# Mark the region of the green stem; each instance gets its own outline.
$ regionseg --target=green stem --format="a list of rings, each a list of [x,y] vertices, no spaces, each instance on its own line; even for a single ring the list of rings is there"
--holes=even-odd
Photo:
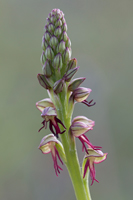
[[[57,114],[59,118],[63,123],[66,127],[66,129],[65,134],[62,134],[60,135],[64,149],[66,156],[67,161],[66,164],[71,180],[75,191],[75,193],[77,200],[91,200],[91,199],[87,182],[84,182],[83,178],[82,177],[82,173],[80,167],[79,161],[78,159],[76,147],[75,143],[75,139],[70,136],[69,130],[71,123],[72,112],[70,113],[69,114],[67,109],[68,107],[68,102],[66,96],[66,89],[60,93],[59,98],[60,101],[56,100],[55,99],[53,96],[54,95],[50,92],[51,93],[51,97],[54,98],[55,101],[54,102],[56,108]]]

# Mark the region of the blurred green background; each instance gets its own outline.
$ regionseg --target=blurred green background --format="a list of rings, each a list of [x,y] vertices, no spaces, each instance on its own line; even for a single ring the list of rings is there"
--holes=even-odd
[[[47,16],[50,11],[54,8],[59,8],[64,12],[68,27],[68,35],[72,42],[72,57],[76,57],[78,61],[79,70],[75,77],[85,76],[87,78],[83,86],[93,89],[89,99],[93,99],[97,102],[94,107],[88,108],[82,104],[77,104],[75,107],[74,116],[80,115],[84,115],[96,122],[94,129],[91,133],[86,133],[93,144],[103,146],[103,152],[108,152],[108,157],[106,161],[96,166],[96,177],[100,183],[95,183],[90,187],[92,199],[105,200],[119,200],[132,199],[133,175],[132,169],[133,163],[132,153],[133,127],[133,104],[132,106],[133,98],[133,1],[129,0],[42,0],[1,0],[0,5],[0,108],[0,193],[0,200],[21,200],[25,199],[32,200],[75,200],[75,197],[70,179],[67,171],[65,167],[57,179],[54,171],[52,159],[50,155],[43,155],[37,148],[43,136],[50,132],[48,130],[38,133],[42,120],[40,113],[35,107],[35,103],[40,100],[49,96],[47,94],[39,84],[36,77],[38,73],[42,73],[41,69],[40,56],[42,51],[41,46],[41,40]],[[82,163],[83,155],[81,151],[81,144],[77,141],[80,163]]]

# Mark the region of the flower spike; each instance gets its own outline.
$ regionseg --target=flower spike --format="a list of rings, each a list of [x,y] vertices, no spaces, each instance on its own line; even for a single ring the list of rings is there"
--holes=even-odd
[[[63,165],[63,163],[59,154],[59,151],[63,156],[65,159],[65,155],[63,147],[61,143],[53,134],[50,134],[46,136],[42,139],[40,144],[38,148],[39,149],[41,150],[43,154],[47,154],[51,152],[52,158],[54,163],[54,167],[56,175],[57,177],[58,175],[62,169],[58,164],[57,162],[57,158],[59,159],[62,165]]]
[[[96,172],[95,169],[94,164],[98,164],[104,161],[107,157],[107,153],[104,153],[100,150],[96,150],[89,148],[87,150],[88,152],[85,157],[84,159],[85,161],[85,165],[83,167],[84,169],[83,178],[85,178],[88,168],[89,168],[90,172],[90,176],[92,181],[91,186],[93,183],[95,179],[96,182],[100,182],[94,177],[96,176]],[[84,161],[83,162],[84,164]]]
[[[44,137],[43,138],[38,148],[42,151],[43,154],[51,153],[51,154],[56,175],[58,175],[62,169],[58,162],[65,163],[71,177],[77,199],[87,200],[91,199],[89,192],[89,188],[87,188],[88,182],[87,181],[89,170],[93,185],[94,180],[98,182],[95,176],[95,169],[94,165],[101,162],[106,159],[107,153],[103,153],[100,146],[94,146],[90,141],[86,134],[88,131],[93,130],[95,123],[94,121],[83,116],[78,116],[71,120],[74,109],[75,103],[82,103],[89,107],[91,107],[97,103],[92,100],[86,101],[92,90],[89,88],[84,87],[80,87],[80,86],[86,78],[82,77],[73,79],[74,75],[75,75],[79,68],[77,65],[77,58],[71,58],[72,52],[71,45],[71,41],[68,36],[67,31],[67,25],[64,16],[63,12],[59,9],[54,8],[49,14],[46,20],[46,24],[44,28],[44,33],[42,39],[42,53],[41,57],[42,69],[42,74],[38,73],[37,77],[40,84],[47,91],[49,98],[47,98],[37,102],[36,105],[37,109],[41,112],[41,117],[43,118],[42,125],[38,132],[40,132],[43,128],[47,129],[47,125],[50,130],[51,134]],[[82,168],[82,172],[81,172],[77,154],[75,139],[76,137],[80,140],[82,147],[82,151],[85,151],[86,155],[83,161]],[[60,138],[61,142],[57,139]]]

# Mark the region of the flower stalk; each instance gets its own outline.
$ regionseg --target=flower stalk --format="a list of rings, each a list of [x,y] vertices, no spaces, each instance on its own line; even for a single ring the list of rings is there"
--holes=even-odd
[[[91,200],[88,181],[89,172],[90,170],[90,176],[93,184],[94,180],[97,181],[95,177],[95,172],[94,163],[99,163],[106,159],[107,154],[102,152],[100,146],[92,145],[88,138],[86,133],[93,129],[95,123],[94,121],[83,116],[77,116],[72,121],[72,116],[74,108],[75,103],[81,102],[90,107],[94,105],[93,100],[89,101],[86,100],[90,94],[91,88],[79,87],[85,79],[84,77],[72,79],[78,70],[77,64],[77,60],[75,58],[71,59],[71,42],[67,34],[67,25],[64,16],[63,12],[58,9],[53,9],[49,14],[47,20],[44,30],[44,34],[42,40],[42,47],[43,51],[41,57],[42,66],[42,70],[43,74],[38,74],[37,77],[40,84],[43,88],[47,90],[49,97],[40,101],[36,103],[36,106],[41,113],[41,117],[43,118],[42,126],[39,131],[47,129],[47,124],[49,124],[50,135],[44,136],[38,148],[42,151],[43,154],[51,153],[54,165],[55,172],[57,176],[62,169],[58,163],[65,164],[68,170],[74,189],[77,200]],[[85,151],[85,155],[82,166],[82,171],[79,163],[76,145],[75,141],[77,137],[82,143],[82,150]]]

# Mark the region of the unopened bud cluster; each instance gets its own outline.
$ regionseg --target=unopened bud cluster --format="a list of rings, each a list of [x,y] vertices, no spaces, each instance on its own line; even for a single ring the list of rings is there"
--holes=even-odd
[[[99,163],[106,159],[107,154],[105,154],[101,151],[101,147],[99,146],[92,145],[86,134],[88,131],[93,130],[95,123],[94,121],[83,116],[78,116],[71,120],[75,102],[79,102],[83,103],[89,107],[94,105],[95,103],[91,104],[93,100],[89,101],[86,100],[89,96],[92,90],[90,88],[80,87],[81,83],[86,79],[85,77],[75,78],[77,79],[72,79],[76,72],[78,71],[79,67],[77,67],[77,61],[75,58],[71,59],[71,43],[69,38],[67,35],[67,25],[64,16],[63,12],[58,9],[53,9],[49,14],[47,20],[44,30],[44,34],[42,40],[42,47],[43,51],[41,56],[42,70],[42,74],[37,75],[40,85],[48,91],[49,98],[44,99],[36,103],[36,107],[41,111],[41,116],[43,119],[42,126],[39,130],[39,132],[48,125],[51,133],[43,138],[39,146],[39,148],[44,154],[51,153],[53,159],[56,176],[62,169],[57,163],[57,157],[63,165],[62,159],[67,164],[66,151],[69,151],[69,147],[65,149],[59,139],[62,139],[62,135],[65,134],[67,139],[68,134],[71,141],[75,142],[75,138],[77,138],[81,141],[82,145],[82,150],[85,151],[85,156],[82,167],[84,171],[83,178],[86,176],[89,167],[91,179],[93,184],[95,177],[95,172],[94,163]],[[62,117],[62,112],[60,115],[61,110],[65,110],[64,115],[67,115]],[[64,119],[68,119],[71,124],[66,122]],[[66,104],[64,106],[64,100]],[[92,156],[90,156],[90,151],[91,153]]]

